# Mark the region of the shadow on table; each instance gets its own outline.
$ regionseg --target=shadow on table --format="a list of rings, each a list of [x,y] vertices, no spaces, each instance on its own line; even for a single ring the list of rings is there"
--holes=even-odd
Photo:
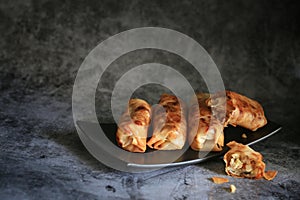
[[[69,150],[73,155],[77,157],[87,165],[94,169],[95,170],[99,170],[104,171],[102,170],[112,171],[113,169],[107,167],[103,164],[100,162],[89,153],[82,143],[78,135],[75,130],[68,130],[70,131],[57,132],[49,131],[46,134],[48,138],[49,139],[63,146]]]

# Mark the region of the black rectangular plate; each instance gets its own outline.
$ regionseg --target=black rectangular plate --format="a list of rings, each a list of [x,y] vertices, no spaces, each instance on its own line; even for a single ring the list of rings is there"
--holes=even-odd
[[[178,159],[173,162],[167,162],[163,159],[181,150],[160,151],[159,157],[155,158],[146,155],[142,162],[134,160],[127,163],[127,167],[149,168],[153,168],[171,166],[175,166],[198,163],[206,161],[206,160],[222,156],[229,150],[226,146],[221,152],[201,152],[195,151],[189,148],[184,152],[182,154]],[[271,121],[268,121],[267,125],[261,128],[256,131],[251,131],[241,127],[234,127],[230,126],[224,129],[225,140],[225,144],[231,141],[235,141],[239,143],[250,145],[254,144],[263,140],[269,137],[277,132],[281,129],[281,126]],[[115,135],[117,128],[117,124],[99,124],[107,137],[113,144],[117,146]],[[78,121],[77,124],[81,130],[92,131],[96,129],[92,128],[98,125],[90,122]],[[147,148],[146,153],[154,150]],[[246,138],[242,138],[242,134],[246,134]]]

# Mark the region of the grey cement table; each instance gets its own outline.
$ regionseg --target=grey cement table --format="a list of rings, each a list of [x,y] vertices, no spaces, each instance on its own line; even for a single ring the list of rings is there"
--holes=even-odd
[[[91,156],[82,144],[74,128],[71,116],[71,109],[69,104],[55,100],[51,97],[40,95],[19,96],[15,91],[1,94],[1,108],[5,107],[6,112],[1,114],[1,124],[0,129],[1,135],[0,180],[0,199],[158,199],[223,199],[298,199],[300,194],[299,187],[299,146],[293,139],[297,138],[296,132],[284,127],[278,134],[252,147],[263,154],[267,169],[279,171],[277,176],[273,181],[240,179],[227,176],[224,171],[224,164],[222,160],[218,159],[199,164],[179,167],[164,168],[153,172],[135,174],[116,171],[105,166]],[[214,184],[211,180],[212,176],[228,177],[230,182],[220,185]],[[237,188],[235,195],[229,192],[229,184],[234,184]]]
[[[295,1],[254,2],[250,1],[233,2],[205,1],[88,1],[15,1],[0,1],[0,195],[0,199],[156,199],[300,199],[299,157],[300,153],[299,115],[300,87],[300,48],[299,3]],[[279,171],[277,177],[273,181],[259,180],[237,179],[225,175],[223,161],[218,159],[199,164],[163,169],[149,173],[133,174],[120,172],[105,166],[91,156],[82,144],[77,134],[73,123],[71,103],[72,89],[77,71],[84,58],[97,44],[110,36],[129,29],[145,26],[156,26],[174,29],[190,36],[202,45],[212,57],[221,73],[226,88],[244,94],[261,102],[269,119],[284,126],[279,133],[252,147],[263,154],[267,169]],[[133,53],[115,62],[106,73],[97,91],[96,102],[98,119],[110,121],[108,100],[115,82],[125,72],[131,67],[154,59],[177,69],[186,77],[197,91],[201,91],[205,86],[198,76],[194,76],[187,63],[172,55],[166,55],[153,51]],[[153,104],[165,89],[154,85],[141,88],[134,94],[143,96]],[[230,182],[220,185],[212,183],[211,176],[228,177]],[[237,187],[236,194],[231,194],[228,190],[230,183]]]

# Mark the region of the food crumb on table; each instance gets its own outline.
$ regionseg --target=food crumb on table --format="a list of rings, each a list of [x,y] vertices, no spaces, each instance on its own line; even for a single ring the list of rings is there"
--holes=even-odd
[[[230,191],[231,193],[235,193],[236,192],[236,188],[232,183],[230,186]]]

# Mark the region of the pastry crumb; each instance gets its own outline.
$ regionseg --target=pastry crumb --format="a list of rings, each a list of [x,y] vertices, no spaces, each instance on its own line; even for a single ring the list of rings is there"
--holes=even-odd
[[[265,171],[263,176],[266,180],[270,180],[269,181],[274,179],[276,176],[278,172],[274,170],[268,170],[270,171]]]
[[[231,193],[235,193],[236,192],[236,188],[232,183],[230,186],[230,191]]]
[[[242,138],[246,139],[247,137],[247,136],[244,132],[242,135]]]
[[[212,181],[217,184],[220,184],[225,183],[230,181],[226,178],[218,177],[212,177]]]

